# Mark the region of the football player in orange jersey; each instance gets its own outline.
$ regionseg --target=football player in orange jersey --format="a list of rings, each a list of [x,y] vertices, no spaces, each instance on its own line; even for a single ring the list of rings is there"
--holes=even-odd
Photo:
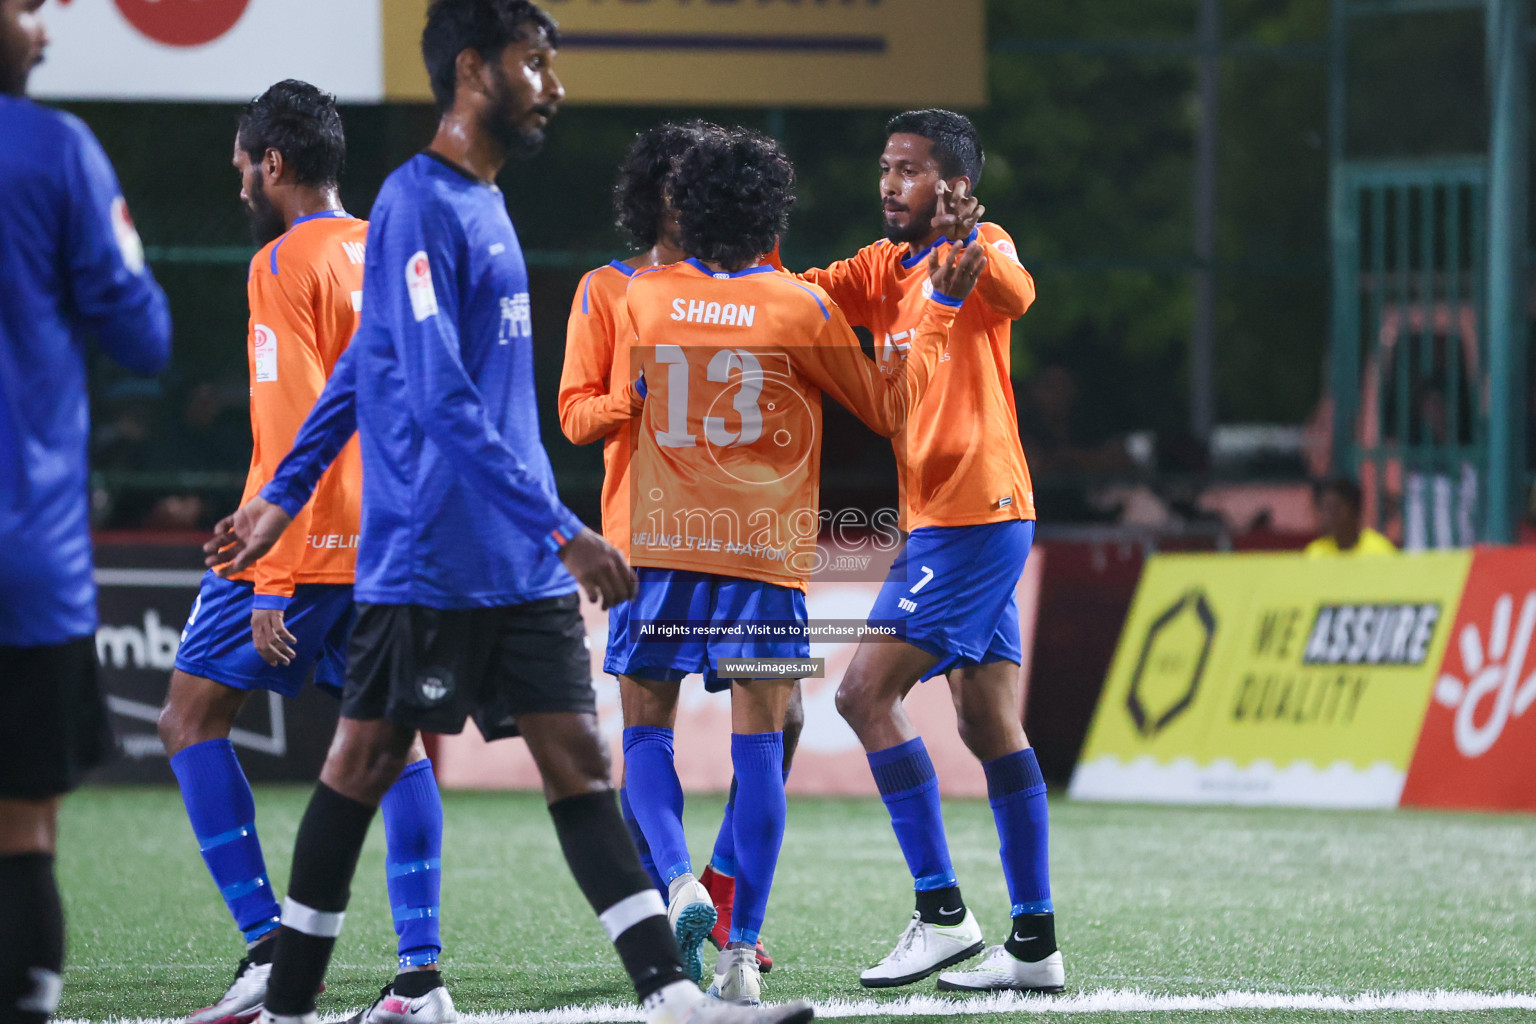
[[[1033,540],[1035,509],[1010,384],[1010,328],[1034,300],[1034,285],[1006,231],[986,222],[974,194],[985,158],[975,128],[965,116],[941,109],[903,113],[890,121],[878,179],[887,237],[832,266],[802,276],[825,289],[853,323],[871,329],[888,365],[900,361],[928,288],[922,266],[930,254],[958,244],[983,249],[989,257],[980,280],[955,319],[949,351],[906,429],[895,438],[904,529],[910,531],[871,613],[871,621],[904,623],[905,643],[861,643],[837,692],[838,707],[864,746],[915,883],[917,911],[891,954],[860,977],[866,987],[903,986],[969,958],[984,948],[981,929],[962,899],[944,835],[935,771],[902,699],[921,680],[946,674],[957,712],[961,737],[985,768],[1011,902],[1012,934],[974,969],[941,974],[939,989],[1060,991],[1065,981],[1050,898],[1045,785],[1023,729],[1020,636],[1015,589]]]
[[[689,967],[701,974],[700,949],[718,914],[694,874],[682,825],[682,794],[672,757],[673,727],[681,680],[702,672],[708,690],[731,689],[732,757],[737,786],[733,825],[738,875],[728,943],[718,956],[711,993],[732,1002],[756,1003],[762,993],[756,948],[783,834],[785,811],[782,732],[799,660],[808,654],[805,586],[816,556],[822,394],[830,395],[887,437],[901,430],[944,352],[949,325],[986,262],[980,247],[930,254],[931,288],[915,330],[909,359],[885,374],[866,356],[840,310],[821,292],[762,262],[782,231],[793,196],[793,169],[771,139],[739,130],[703,136],[678,160],[669,190],[688,260],[631,277],[619,318],[616,388],[643,376],[649,388],[636,429],[629,495],[631,560],[639,572],[639,593],[616,614],[605,668],[620,677],[629,799],[669,891],[669,916]],[[767,667],[729,671],[724,659],[787,659],[783,678]]]
[[[639,134],[627,155],[614,191],[616,221],[641,253],[594,269],[583,277],[572,302],[558,406],[562,430],[573,443],[581,445],[602,440],[605,473],[601,499],[605,538],[627,554],[631,519],[627,508],[631,440],[629,432],[643,405],[643,379],[612,386],[617,314],[631,276],[647,268],[674,264],[685,258],[675,214],[666,203],[664,187],[675,161],[705,132],[724,130],[701,120],[685,124],[664,124]],[[710,862],[698,880],[709,892],[718,916],[709,938],[718,950],[727,945],[734,897],[736,866],[733,821],[735,786],[733,782]],[[804,719],[801,686],[796,680],[784,722],[784,773],[787,778]],[[660,891],[666,889],[621,783],[620,805],[645,867]],[[756,950],[762,971],[770,971],[774,963],[759,939]],[[608,642],[611,648],[621,633],[610,627]]]
[[[352,585],[359,532],[361,465],[355,439],[326,474],[298,524],[264,560],[230,580],[208,571],[184,632],[158,727],[205,861],[249,948],[223,998],[188,1018],[198,1024],[250,1020],[264,1005],[279,914],[254,822],[253,795],[229,737],[235,717],[254,689],[295,697],[313,671],[316,684],[339,698],[353,613]],[[339,200],[338,179],[345,153],[343,126],[333,98],[307,82],[280,82],[246,106],[239,119],[233,162],[241,177],[241,197],[260,246],[249,270],[251,409],[253,449],[245,495],[248,500],[271,476],[356,330],[368,223],[347,215]],[[385,798],[388,885],[398,938],[399,970],[395,988],[442,987],[438,973],[442,811],[434,775],[418,738],[406,771]],[[452,1020],[452,1001],[445,990],[425,1002],[436,1014],[413,1016],[412,1021]]]

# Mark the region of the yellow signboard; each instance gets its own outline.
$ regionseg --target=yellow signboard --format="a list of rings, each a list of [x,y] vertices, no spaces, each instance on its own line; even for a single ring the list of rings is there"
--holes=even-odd
[[[556,68],[573,103],[617,105],[891,107],[935,106],[978,107],[987,102],[984,0],[540,0],[560,24],[563,40]],[[431,100],[420,54],[419,40],[428,0],[383,0],[386,99]]]
[[[1080,799],[1396,807],[1471,562],[1470,552],[1322,559],[1286,554],[1157,556],[1147,563],[1071,787],[1071,795]]]

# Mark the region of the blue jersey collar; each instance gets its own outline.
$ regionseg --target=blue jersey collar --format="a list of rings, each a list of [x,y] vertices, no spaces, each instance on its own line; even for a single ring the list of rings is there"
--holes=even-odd
[[[904,269],[911,269],[917,266],[928,257],[931,252],[940,245],[950,244],[950,240],[942,234],[939,238],[915,254],[903,259],[901,263]],[[967,245],[975,242],[979,236],[979,228],[975,228],[965,241]]]
[[[351,215],[344,210],[325,210],[296,218],[293,222],[293,226],[317,219],[330,218],[340,219],[345,218],[350,219]]]
[[[758,274],[771,272],[775,269],[770,264],[762,264],[731,273],[718,273],[712,270],[701,261],[696,258],[689,258],[685,262],[707,276],[714,278],[727,279],[733,279]]]
[[[623,262],[618,260],[614,260],[610,262],[609,266],[619,271],[627,277],[632,277],[637,271]]]

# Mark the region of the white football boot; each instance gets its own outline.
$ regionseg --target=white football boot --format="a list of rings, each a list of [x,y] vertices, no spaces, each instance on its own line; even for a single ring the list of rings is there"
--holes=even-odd
[[[810,1003],[800,1000],[785,1004],[765,1006],[744,1006],[709,998],[695,985],[680,981],[671,984],[646,999],[643,1003],[647,1024],[806,1024],[814,1018],[814,1010]]]
[[[395,994],[391,983],[382,990],[379,998],[370,1007],[349,1019],[348,1024],[456,1024],[459,1018],[447,987],[439,985],[421,996],[412,998]]]
[[[255,1019],[263,1008],[272,969],[271,963],[253,964],[247,959],[242,959],[236,977],[219,1001],[194,1013],[187,1018],[187,1024],[245,1024]]]
[[[972,912],[968,908],[960,924],[947,926],[924,922],[916,911],[891,953],[874,966],[860,974],[860,983],[866,987],[896,987],[916,982],[942,969],[970,958],[984,948],[982,931]]]
[[[1038,962],[1025,962],[1014,957],[1003,945],[989,947],[982,962],[969,970],[947,971],[940,974],[936,988],[945,991],[999,991],[1008,990],[1032,992],[1057,993],[1064,991],[1065,983],[1063,960],[1059,949]]]
[[[707,991],[708,996],[738,1005],[753,1006],[761,1004],[761,969],[755,947],[724,948],[718,954],[713,981]]]
[[[716,922],[717,912],[708,890],[689,873],[675,878],[670,887],[671,895],[668,908],[668,923],[672,930],[682,956],[682,964],[686,975],[697,984],[702,980],[704,969],[702,948]]]

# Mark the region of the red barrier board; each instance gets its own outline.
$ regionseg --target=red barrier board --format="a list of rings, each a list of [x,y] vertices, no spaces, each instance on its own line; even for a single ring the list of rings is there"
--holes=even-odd
[[[1536,811],[1536,650],[1536,548],[1478,549],[1403,790],[1402,806]]]

